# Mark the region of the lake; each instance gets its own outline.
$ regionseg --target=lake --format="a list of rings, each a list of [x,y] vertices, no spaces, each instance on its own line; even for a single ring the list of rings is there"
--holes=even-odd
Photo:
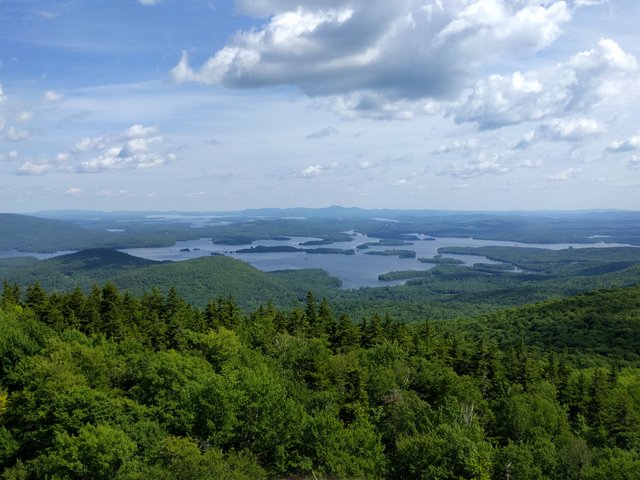
[[[172,247],[148,248],[136,248],[121,250],[129,254],[153,260],[163,260],[178,261],[216,254],[223,254],[246,262],[263,271],[291,270],[309,268],[320,268],[342,281],[342,288],[349,289],[363,287],[375,287],[401,284],[405,281],[391,282],[378,281],[379,274],[401,270],[426,270],[433,268],[433,264],[419,262],[418,258],[436,256],[438,248],[452,246],[478,247],[483,246],[513,246],[555,249],[631,246],[622,244],[606,243],[578,244],[527,244],[509,241],[479,240],[468,238],[440,238],[411,241],[412,245],[395,247],[381,246],[372,246],[367,250],[356,250],[355,255],[328,254],[312,254],[301,252],[235,253],[236,251],[254,246],[290,246],[298,248],[317,248],[312,246],[302,246],[302,242],[319,239],[308,237],[292,237],[287,241],[264,240],[242,245],[229,245],[213,244],[209,238],[178,242]],[[354,235],[353,241],[331,243],[320,247],[352,249],[363,243],[376,242],[381,239],[366,236],[355,232],[347,232]],[[367,255],[366,251],[382,251],[392,249],[403,249],[416,251],[416,258],[399,258],[395,256]],[[458,259],[470,266],[476,263],[500,263],[481,256],[444,254],[443,257]]]

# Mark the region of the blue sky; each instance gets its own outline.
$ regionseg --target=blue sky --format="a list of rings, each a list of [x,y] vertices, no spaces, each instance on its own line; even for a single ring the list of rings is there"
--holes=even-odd
[[[0,0],[0,211],[19,212],[71,208],[110,210],[235,210],[243,208],[340,205],[379,208],[457,209],[474,210],[637,208],[640,197],[640,37],[637,31],[640,3],[635,0],[306,0],[168,0],[62,1]]]

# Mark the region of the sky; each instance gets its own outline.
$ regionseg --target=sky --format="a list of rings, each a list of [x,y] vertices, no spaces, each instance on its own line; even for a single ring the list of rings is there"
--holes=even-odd
[[[0,0],[0,212],[31,212],[54,209],[215,211],[267,207],[321,207],[335,205],[377,208],[477,210],[527,210],[638,209],[640,202],[640,5],[637,0],[141,0]]]

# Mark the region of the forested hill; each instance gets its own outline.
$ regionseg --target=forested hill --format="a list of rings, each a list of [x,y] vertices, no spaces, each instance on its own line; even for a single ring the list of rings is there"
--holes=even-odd
[[[634,287],[592,292],[571,297],[503,311],[478,318],[447,322],[447,328],[463,330],[478,338],[485,337],[495,341],[503,348],[512,348],[521,344],[533,347],[543,351],[565,352],[584,359],[594,355],[620,360],[628,360],[640,365],[640,287]]]
[[[387,276],[409,277],[408,285],[400,286],[341,290],[339,280],[318,269],[272,272],[264,272],[236,259],[220,256],[203,257],[179,262],[154,262],[109,249],[92,249],[39,261],[33,258],[0,259],[0,279],[26,287],[38,280],[45,290],[69,291],[77,287],[88,293],[93,284],[109,282],[134,294],[141,294],[154,287],[166,294],[172,287],[191,304],[203,308],[212,298],[231,296],[241,307],[256,307],[267,298],[279,307],[288,308],[296,305],[308,291],[329,299],[338,313],[348,313],[357,318],[376,312],[409,322],[427,318],[434,319],[468,317],[581,292],[639,284],[640,248],[607,248],[551,250],[507,247],[487,247],[482,249],[454,249],[459,253],[483,253],[508,263],[501,266],[478,264],[473,267],[441,264],[429,270],[390,272]],[[511,271],[511,265],[517,265],[528,272]]]
[[[23,251],[44,252],[51,252],[61,249],[75,249],[100,241],[99,235],[82,227],[60,220],[47,219],[24,215],[4,213],[0,213],[0,250],[19,249]]]
[[[139,295],[156,287],[165,294],[173,287],[191,304],[204,307],[208,301],[217,297],[232,297],[242,307],[257,307],[266,297],[278,305],[290,307],[303,298],[308,290],[324,293],[339,286],[340,281],[317,269],[269,273],[257,269],[239,260],[223,256],[204,257],[178,262],[160,262],[148,260],[111,249],[90,249],[45,260],[18,258],[0,260],[0,278],[25,287],[37,281],[47,291],[68,291],[79,288],[87,293],[94,284],[109,282],[120,288]]]
[[[640,468],[640,392],[638,288],[618,289],[509,311],[473,321],[403,324],[373,315],[356,324],[347,315],[333,316],[330,304],[307,295],[306,304],[294,310],[279,310],[270,305],[244,312],[228,299],[213,300],[203,309],[193,308],[172,289],[166,296],[155,290],[137,297],[106,284],[85,295],[80,291],[49,294],[36,284],[22,292],[16,285],[5,284],[0,301],[0,472],[4,479],[204,480],[215,479],[492,479],[577,480],[636,479]],[[609,343],[614,347],[609,353],[600,350]]]

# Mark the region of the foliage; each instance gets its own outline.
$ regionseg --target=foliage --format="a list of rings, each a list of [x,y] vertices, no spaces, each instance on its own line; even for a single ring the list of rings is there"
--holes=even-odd
[[[346,315],[334,316],[331,305],[308,292],[301,307],[284,311],[268,303],[245,313],[227,297],[210,302],[203,310],[192,306],[173,288],[166,294],[154,289],[136,297],[108,283],[89,292],[49,293],[35,283],[24,291],[5,283],[0,310],[0,470],[4,478],[133,479],[365,478],[522,479],[575,479],[634,478],[640,463],[640,370],[638,366],[640,287],[597,292],[466,320],[405,324],[375,314],[356,324]]]

